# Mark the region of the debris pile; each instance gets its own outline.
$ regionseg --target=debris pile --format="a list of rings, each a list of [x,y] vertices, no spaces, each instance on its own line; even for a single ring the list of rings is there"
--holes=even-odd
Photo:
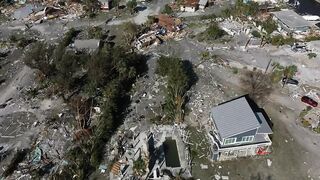
[[[16,5],[3,8],[0,9],[2,13],[9,17],[11,17],[14,19],[24,21],[32,22],[36,23],[40,23],[45,20],[53,19],[58,18],[65,19],[69,19],[73,18],[78,17],[84,14],[84,12],[83,5],[79,3],[73,2],[63,2],[53,1],[49,0],[51,1],[44,1],[41,3],[29,3],[21,5]]]
[[[155,19],[155,23],[150,26],[150,31],[140,36],[133,42],[133,46],[139,50],[141,50],[152,45],[156,45],[159,44],[164,41],[171,39],[179,40],[186,35],[186,31],[184,31],[185,26],[180,19],[163,14],[159,14]]]

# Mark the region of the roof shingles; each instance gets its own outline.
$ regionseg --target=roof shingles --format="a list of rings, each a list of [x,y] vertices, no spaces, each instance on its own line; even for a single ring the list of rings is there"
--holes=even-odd
[[[258,120],[248,102],[246,98],[243,97],[224,103],[215,107],[211,110],[211,115],[214,121],[218,131],[222,139],[226,138],[260,127],[260,124]]]

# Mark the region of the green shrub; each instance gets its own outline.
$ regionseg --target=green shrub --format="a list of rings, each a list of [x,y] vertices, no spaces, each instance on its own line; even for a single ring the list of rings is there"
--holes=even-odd
[[[254,32],[253,30],[251,34],[253,35],[253,37],[260,38],[261,36],[261,35],[258,31],[254,30]]]
[[[304,41],[305,40],[307,42],[313,41],[320,40],[320,36],[315,35],[312,35],[310,36],[305,37]]]
[[[315,53],[308,53],[308,58],[311,59],[317,57],[317,54]]]
[[[238,74],[238,70],[239,72],[238,68],[234,67],[232,69],[233,74]]]
[[[164,6],[164,9],[162,11],[163,14],[168,14],[169,15],[173,13],[173,11],[171,7],[167,4]]]
[[[319,126],[315,128],[313,128],[313,131],[320,134],[320,126]]]
[[[303,127],[310,127],[311,125],[309,121],[304,119],[303,118],[301,122]]]

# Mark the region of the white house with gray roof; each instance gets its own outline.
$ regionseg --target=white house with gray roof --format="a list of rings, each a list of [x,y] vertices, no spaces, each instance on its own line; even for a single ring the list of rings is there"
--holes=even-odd
[[[210,113],[211,125],[212,128],[209,134],[212,142],[212,150],[213,152],[212,159],[220,161],[227,160],[239,157],[259,155],[262,155],[270,153],[270,147],[272,143],[269,137],[272,131],[267,121],[268,117],[263,113],[264,111],[254,106],[249,98],[245,96],[243,96],[236,99],[220,104],[212,109]]]

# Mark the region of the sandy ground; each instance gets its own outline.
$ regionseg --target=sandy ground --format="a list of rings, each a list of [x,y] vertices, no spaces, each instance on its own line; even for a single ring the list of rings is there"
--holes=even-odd
[[[264,108],[274,124],[274,134],[272,135],[273,145],[273,151],[271,155],[263,157],[247,158],[219,163],[212,163],[203,159],[196,159],[193,170],[195,178],[206,179],[210,177],[211,180],[215,175],[227,176],[231,179],[276,179],[287,179],[298,180],[314,178],[317,179],[320,175],[318,171],[320,163],[316,160],[319,158],[319,135],[314,134],[297,124],[296,120],[300,111],[289,109],[277,102],[281,100],[288,103],[291,108],[302,108],[293,105],[288,101],[289,97],[281,96],[281,98],[274,96],[275,102],[273,102],[273,99],[264,104]],[[196,119],[201,124],[206,122],[208,118],[206,113],[210,107],[215,104],[240,95],[242,90],[238,88],[238,82],[239,74],[234,74],[229,70],[223,67],[212,67],[204,63],[205,69],[196,69],[199,76],[199,80],[197,84],[193,89],[194,98],[192,98],[190,103],[193,108],[196,107],[186,119],[189,123],[193,124]],[[210,166],[209,170],[201,170],[200,164],[205,164]],[[209,78],[213,82],[221,85],[216,87],[213,83],[210,87]],[[267,159],[272,160],[272,164],[269,168],[267,164]]]

